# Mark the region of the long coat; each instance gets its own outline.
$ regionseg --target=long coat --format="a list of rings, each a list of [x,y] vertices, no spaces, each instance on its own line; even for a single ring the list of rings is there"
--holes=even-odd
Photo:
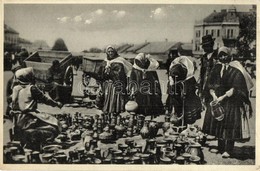
[[[217,64],[213,69],[210,75],[208,89],[213,89],[218,97],[223,95],[232,88],[234,88],[234,92],[232,96],[224,99],[220,104],[223,106],[225,113],[224,119],[222,121],[218,121],[213,118],[211,113],[211,109],[208,103],[205,118],[203,126],[203,131],[210,135],[216,136],[217,138],[233,140],[242,140],[242,118],[245,117],[247,121],[247,115],[246,106],[251,105],[249,100],[247,87],[245,79],[242,73],[237,69],[231,66],[230,65],[221,78],[220,72],[223,65]]]
[[[131,73],[130,76],[130,81],[129,88],[130,90],[134,90],[135,94],[135,99],[138,105],[138,109],[137,109],[136,113],[146,115],[154,115],[152,116],[158,115],[163,113],[164,111],[162,100],[162,96],[161,89],[158,76],[156,71],[147,71],[144,73],[140,70],[133,68]],[[145,73],[145,78],[144,76]]]
[[[124,65],[121,63],[113,62],[107,70],[106,67],[106,62],[104,61],[98,72],[98,74],[95,78],[100,82],[101,86],[101,93],[98,95],[97,100],[97,105],[101,108],[103,112],[110,113],[120,113],[125,111],[125,106],[127,95],[126,87],[127,85],[127,74],[124,69]]]
[[[206,53],[202,56],[201,61],[200,78],[199,87],[201,94],[202,97],[201,98],[205,100],[205,104],[206,103],[208,102],[208,98],[210,95],[208,90],[207,87],[209,75],[212,69],[216,63],[216,61],[218,50],[214,50],[212,55],[210,59],[207,58],[208,53]]]

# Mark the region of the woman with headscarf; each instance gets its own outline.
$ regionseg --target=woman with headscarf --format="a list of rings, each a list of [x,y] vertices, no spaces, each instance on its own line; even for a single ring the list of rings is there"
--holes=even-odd
[[[127,95],[126,86],[127,88],[127,74],[131,71],[132,67],[131,63],[126,60],[122,57],[119,56],[116,50],[113,46],[108,46],[106,49],[107,58],[104,61],[98,72],[98,74],[93,76],[95,79],[100,82],[101,88],[100,94],[97,97],[97,106],[102,109],[103,113],[115,114],[117,115],[125,111],[125,106]]]
[[[58,135],[59,131],[59,125],[58,120],[54,117],[48,114],[40,112],[37,108],[38,101],[54,107],[57,106],[61,108],[62,104],[51,99],[45,95],[44,95],[42,91],[38,89],[38,87],[34,85],[35,79],[33,72],[33,68],[29,67],[25,68],[19,70],[15,72],[16,85],[13,87],[12,98],[12,103],[11,108],[14,115],[15,121],[14,129],[15,128],[14,132],[17,137],[22,143],[27,145],[27,148],[31,148],[35,150],[39,150],[39,145],[47,141],[52,140]]]
[[[162,96],[161,89],[158,76],[156,70],[159,66],[159,63],[148,55],[143,53],[140,53],[135,57],[132,71],[130,75],[129,90],[131,91],[131,95],[134,95],[136,101],[138,105],[138,108],[136,112],[138,114],[142,114],[146,116],[152,116],[150,117],[156,116],[163,113],[164,111],[162,100],[161,101]]]
[[[188,57],[184,56],[180,56],[173,60],[170,66],[169,71],[169,78],[168,97],[166,103],[167,108],[173,117],[175,124],[175,126],[181,126],[185,127],[195,123],[195,121],[201,118],[201,114],[202,107],[200,99],[196,94],[196,81],[194,75],[194,65],[192,61]]]
[[[231,62],[230,50],[226,47],[221,47],[218,52],[219,63],[214,67],[210,75],[209,80],[208,88],[211,95],[211,99],[212,103],[210,103],[207,109],[203,126],[204,133],[215,136],[218,140],[218,149],[215,151],[221,153],[223,158],[229,158],[233,150],[235,141],[248,141],[250,137],[248,123],[248,115],[251,117],[252,113],[251,103],[249,97],[248,89],[252,86],[250,82],[250,78],[246,74],[243,69],[242,65],[234,61]],[[213,109],[213,104],[220,104],[223,108],[223,115],[215,115]]]

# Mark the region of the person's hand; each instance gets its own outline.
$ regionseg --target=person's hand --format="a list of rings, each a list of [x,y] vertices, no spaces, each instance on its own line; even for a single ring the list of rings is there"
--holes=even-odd
[[[64,105],[60,102],[57,102],[57,106],[61,109],[63,106]]]
[[[225,97],[226,96],[221,96],[216,99],[217,103],[221,102]]]
[[[232,96],[234,92],[234,88],[231,88],[230,90],[225,93],[227,97],[231,97]]]

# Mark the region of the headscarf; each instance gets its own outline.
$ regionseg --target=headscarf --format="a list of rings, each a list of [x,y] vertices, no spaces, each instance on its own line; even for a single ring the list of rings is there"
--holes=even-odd
[[[26,67],[28,68],[23,68],[16,71],[15,73],[15,77],[16,81],[20,84],[25,85],[33,83],[34,79],[34,75],[33,68],[31,67]]]
[[[174,65],[179,64],[180,64],[186,68],[187,70],[186,80],[194,76],[194,65],[192,61],[186,56],[180,56],[173,60],[170,66],[171,69]]]
[[[154,59],[149,55],[147,55],[143,53],[139,53],[135,58],[135,59],[133,67],[134,68],[143,72],[143,78],[147,77],[146,76],[146,72],[149,71],[155,71],[159,66],[159,65],[158,61]],[[143,66],[147,65],[145,63],[149,64],[149,66],[145,67]],[[137,63],[138,60],[140,64]],[[142,66],[139,65],[142,64]]]
[[[239,70],[243,75],[245,79],[247,85],[247,89],[250,90],[254,85],[254,84],[251,77],[245,69],[241,64],[239,61],[234,60],[234,61],[229,62],[227,65],[231,66]],[[222,52],[226,53],[229,57],[231,53],[230,49],[224,46],[223,47],[219,48],[218,54],[220,54]],[[224,68],[223,66],[221,71],[223,74],[223,68]]]
[[[111,48],[115,53],[115,57],[118,57],[119,55],[115,47],[111,45],[108,45],[106,48],[106,53],[108,56],[108,50]]]
[[[128,61],[122,57],[119,56],[116,50],[113,46],[109,45],[106,49],[106,53],[108,54],[107,52],[109,48],[112,48],[115,52],[115,54],[116,58],[109,60],[106,58],[105,61],[106,61],[105,72],[108,73],[110,72],[111,64],[114,63],[120,63],[124,66],[124,70],[127,76],[131,75],[130,74],[131,69],[132,71],[132,64]]]

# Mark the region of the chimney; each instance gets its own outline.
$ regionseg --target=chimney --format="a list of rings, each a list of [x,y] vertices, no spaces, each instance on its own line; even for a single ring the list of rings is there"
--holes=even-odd
[[[165,42],[168,42],[168,39],[166,37]]]

